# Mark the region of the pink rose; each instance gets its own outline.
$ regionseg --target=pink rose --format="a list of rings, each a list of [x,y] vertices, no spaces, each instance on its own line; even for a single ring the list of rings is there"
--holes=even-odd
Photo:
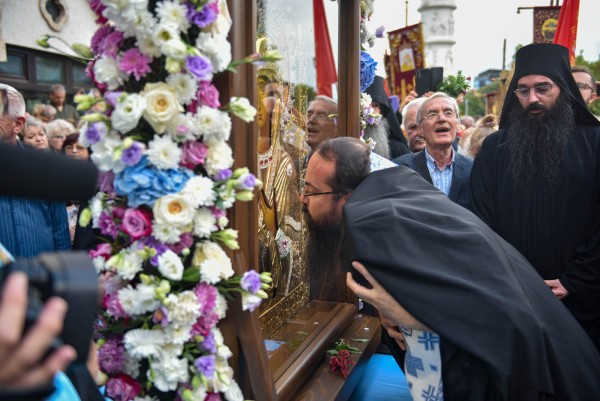
[[[214,85],[207,81],[201,81],[197,92],[198,106],[202,106],[205,105],[214,108],[219,108],[221,105],[219,101],[219,93]]]
[[[182,148],[181,165],[188,168],[193,169],[200,164],[204,164],[207,154],[208,147],[200,142],[193,141],[189,141],[184,143]]]
[[[106,261],[106,259],[110,258],[112,250],[112,246],[110,244],[106,243],[100,243],[95,250],[93,249],[89,251],[89,254],[91,258],[104,257]]]
[[[109,397],[116,401],[125,401],[130,400],[136,397],[141,391],[141,386],[139,383],[129,376],[124,374],[121,374],[117,376],[109,379],[106,385],[106,392]]]
[[[125,210],[121,224],[121,229],[135,240],[148,235],[152,232],[152,227],[151,214],[148,210],[132,209]]]

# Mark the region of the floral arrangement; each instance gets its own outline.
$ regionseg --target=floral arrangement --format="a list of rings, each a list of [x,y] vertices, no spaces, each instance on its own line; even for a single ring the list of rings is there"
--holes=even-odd
[[[252,55],[239,62],[231,62],[231,47],[226,38],[231,25],[226,4],[224,0],[89,0],[101,26],[94,35],[89,49],[73,48],[79,55],[90,56],[87,71],[103,94],[102,99],[80,94],[76,99],[79,110],[86,110],[78,141],[92,150],[91,158],[101,171],[100,191],[80,217],[80,225],[92,224],[107,240],[90,253],[96,267],[103,277],[105,292],[102,311],[97,322],[96,339],[100,369],[106,376],[106,395],[116,401],[198,400],[215,401],[224,398],[231,401],[244,399],[227,359],[232,355],[216,325],[226,315],[228,298],[240,292],[243,310],[254,310],[266,296],[271,277],[251,270],[237,277],[224,248],[237,249],[237,232],[228,227],[227,211],[235,202],[253,199],[253,189],[261,183],[245,168],[233,169],[232,151],[227,142],[231,129],[230,113],[249,123],[257,112],[245,98],[233,97],[227,105],[221,105],[217,88],[211,83],[214,75],[233,68],[243,62],[255,63],[280,59],[280,54]],[[37,43],[48,45],[48,36]]]
[[[361,112],[360,117],[361,131],[360,138],[364,140],[364,131],[368,125],[376,125],[380,123],[382,118],[381,114],[376,113],[371,105],[372,103],[372,99],[370,95],[364,92],[362,92],[360,100],[360,110]],[[369,145],[372,150],[375,148],[376,143],[371,139],[373,138],[368,138],[365,142]]]
[[[465,95],[471,86],[471,77],[469,76],[465,77],[460,69],[456,76],[450,75],[448,76],[438,85],[437,90],[443,92],[444,92],[453,97],[457,97],[462,94]]]
[[[334,374],[338,369],[345,380],[348,376],[348,365],[355,364],[351,359],[351,353],[360,353],[360,350],[358,348],[350,346],[344,339],[340,339],[339,341],[335,343],[335,348],[327,350],[327,355],[329,359],[329,367]],[[356,339],[353,341],[365,341],[360,339]]]

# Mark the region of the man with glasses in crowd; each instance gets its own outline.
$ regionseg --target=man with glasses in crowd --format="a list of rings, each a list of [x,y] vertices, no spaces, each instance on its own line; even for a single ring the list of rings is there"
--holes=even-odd
[[[584,66],[579,66],[575,65],[571,67],[571,71],[574,78],[585,103],[588,104],[594,102],[597,97],[597,91],[596,82],[592,73],[590,69]]]
[[[470,208],[469,190],[470,176],[473,161],[469,158],[455,152],[452,146],[459,130],[458,105],[454,98],[439,91],[423,101],[416,112],[417,132],[425,140],[425,147],[421,152],[407,154],[393,160],[397,164],[406,166],[419,173],[423,178],[443,192],[453,201],[466,208]]]
[[[524,255],[536,269],[554,295],[568,308],[600,350],[600,123],[588,110],[570,68],[568,49],[552,44],[534,44],[521,48],[516,54],[515,71],[506,96],[500,122],[500,130],[486,138],[474,163],[471,176],[471,209],[495,231]]]

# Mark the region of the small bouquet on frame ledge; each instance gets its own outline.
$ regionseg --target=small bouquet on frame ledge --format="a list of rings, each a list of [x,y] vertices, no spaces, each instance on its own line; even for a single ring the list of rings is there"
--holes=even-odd
[[[460,69],[456,76],[450,75],[448,76],[438,85],[437,90],[445,93],[455,98],[462,94],[465,95],[471,86],[471,77],[469,76],[465,77]]]
[[[226,316],[228,299],[240,292],[243,310],[254,310],[267,295],[271,280],[269,274],[250,270],[236,277],[225,248],[238,249],[237,232],[228,227],[227,211],[238,201],[252,200],[254,188],[261,183],[245,168],[232,169],[234,160],[228,142],[232,125],[230,113],[249,123],[257,112],[245,98],[234,97],[225,105],[221,105],[217,88],[211,83],[214,75],[232,68],[230,43],[226,40],[231,24],[225,0],[133,1],[109,0],[90,0],[90,5],[97,14],[100,27],[92,38],[91,55],[87,71],[103,94],[102,99],[82,94],[76,98],[79,110],[86,111],[78,142],[92,149],[91,158],[101,171],[100,191],[80,217],[80,225],[92,224],[108,240],[89,253],[104,281],[105,293],[102,311],[97,321],[96,336],[100,369],[106,377],[106,395],[115,401],[202,400],[240,401],[244,399],[228,362],[231,352],[224,342],[217,323]],[[248,56],[245,62],[263,62],[280,54]]]

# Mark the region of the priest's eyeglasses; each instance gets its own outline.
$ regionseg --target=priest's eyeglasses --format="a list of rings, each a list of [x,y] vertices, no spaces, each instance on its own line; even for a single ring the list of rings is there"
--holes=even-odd
[[[588,90],[588,89],[593,91],[593,88],[589,85],[586,83],[576,83],[577,86],[580,91],[584,90]]]
[[[547,84],[542,84],[534,86],[533,89],[536,95],[545,96],[549,95],[554,85],[549,83],[545,83]],[[514,92],[518,98],[526,99],[529,98],[530,94],[532,88],[524,87],[520,87],[522,88],[517,88]]]
[[[451,110],[447,110],[443,111],[431,111],[427,113],[424,117],[425,120],[436,120],[442,115],[446,118],[451,119],[456,117],[456,114]]]

